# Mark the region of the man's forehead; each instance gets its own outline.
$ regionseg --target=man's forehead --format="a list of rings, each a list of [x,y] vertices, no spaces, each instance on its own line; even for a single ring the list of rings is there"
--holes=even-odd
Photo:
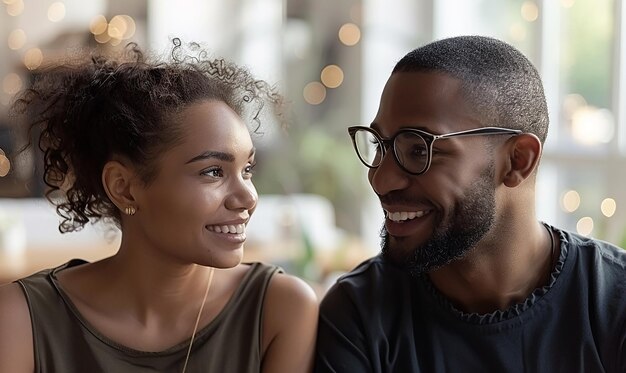
[[[434,133],[441,133],[465,129],[466,125],[475,122],[473,111],[461,91],[461,81],[447,74],[438,72],[423,72],[398,72],[391,75],[384,89],[377,114],[370,126],[386,136],[396,132],[401,128],[415,128]]]

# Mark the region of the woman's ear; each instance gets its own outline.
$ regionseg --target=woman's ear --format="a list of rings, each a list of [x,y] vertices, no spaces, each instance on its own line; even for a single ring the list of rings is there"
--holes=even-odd
[[[136,175],[133,170],[119,161],[115,160],[111,160],[104,165],[102,173],[102,180],[103,186],[110,200],[123,212],[130,207],[136,210],[136,201],[133,195],[133,190],[132,185],[134,182]]]
[[[503,183],[508,187],[516,187],[533,174],[537,167],[542,153],[542,146],[541,142],[537,136],[529,133],[525,133],[513,137],[509,139],[506,149],[508,153],[508,168],[504,175]]]

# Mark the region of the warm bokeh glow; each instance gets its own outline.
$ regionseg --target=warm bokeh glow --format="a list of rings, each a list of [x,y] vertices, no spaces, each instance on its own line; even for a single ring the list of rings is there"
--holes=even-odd
[[[3,151],[1,155],[0,153],[0,177],[3,177],[7,175],[10,170],[11,166],[11,164],[9,160],[4,154],[4,152]]]
[[[575,4],[575,0],[561,0],[561,5],[565,8],[571,8]]]
[[[593,232],[594,224],[593,219],[590,217],[583,217],[577,222],[576,227],[578,233],[584,236],[588,236]]]
[[[97,15],[99,16],[94,17],[91,22],[90,25],[90,30],[92,34],[97,35],[104,33],[107,29],[107,27],[108,23],[106,18],[102,15]]]
[[[111,38],[121,40],[128,39],[134,35],[136,28],[134,20],[130,16],[124,15],[115,15],[111,20],[108,25],[107,32]]]
[[[529,22],[533,22],[537,20],[539,15],[539,9],[536,3],[533,1],[528,0],[523,3],[521,9],[521,15],[524,20]]]
[[[583,145],[587,145],[591,146],[604,143],[608,143],[614,138],[615,128],[615,119],[611,111],[607,109],[601,109],[590,106],[585,106],[577,109],[572,115],[571,124],[572,136],[575,141]]]
[[[342,25],[338,32],[338,36],[341,42],[347,46],[351,46],[355,45],[359,42],[361,35],[360,29],[356,24],[352,23],[347,23]]]
[[[342,70],[339,66],[335,65],[328,65],[322,70],[321,75],[321,80],[324,85],[329,88],[336,88],[338,87],[343,83],[344,75]]]
[[[612,217],[616,211],[616,201],[611,198],[607,198],[602,201],[601,206],[601,210],[604,216],[608,217]]]
[[[570,190],[563,194],[562,201],[562,206],[563,210],[570,213],[575,211],[579,208],[581,200],[579,193],[574,190]]]
[[[43,55],[42,51],[38,48],[32,48],[25,53],[23,61],[25,66],[30,70],[34,70],[40,67],[43,61]]]
[[[8,3],[7,4],[6,9],[7,13],[11,16],[18,16],[22,13],[24,9],[24,5],[23,0],[14,0]]]
[[[22,81],[19,75],[15,73],[9,73],[3,80],[3,84],[2,84],[4,92],[10,95],[16,94],[22,87]]]
[[[64,19],[66,12],[65,4],[61,2],[54,2],[49,6],[47,15],[49,20],[52,22],[58,22]]]
[[[27,40],[27,37],[25,33],[22,29],[15,29],[9,34],[8,39],[8,47],[13,50],[17,50],[22,48],[25,44]]]
[[[303,92],[303,96],[306,102],[312,105],[317,105],[321,103],[325,100],[326,94],[326,88],[321,83],[317,82],[309,82],[304,88]]]
[[[525,26],[520,22],[515,22],[513,23],[512,23],[509,29],[509,34],[511,35],[512,39],[519,42],[523,42],[526,38],[526,34],[527,35]]]
[[[103,32],[103,33],[95,35],[94,34],[94,39],[99,43],[103,44],[108,42],[112,39],[111,38],[107,32]]]
[[[118,15],[113,17],[109,23],[107,32],[111,38],[122,39],[122,38],[126,31],[127,27],[125,19]]]

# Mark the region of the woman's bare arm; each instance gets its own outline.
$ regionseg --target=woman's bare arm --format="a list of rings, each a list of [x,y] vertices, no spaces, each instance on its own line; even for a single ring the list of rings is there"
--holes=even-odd
[[[278,273],[272,279],[265,300],[263,330],[263,346],[265,346],[262,367],[262,373],[307,372],[312,371],[316,337],[318,316],[318,299],[311,287],[303,281],[295,277]]]
[[[28,307],[26,299],[22,290],[17,283],[12,283],[6,285],[0,286],[0,372],[25,373],[34,373],[34,363],[33,342],[31,321]]]

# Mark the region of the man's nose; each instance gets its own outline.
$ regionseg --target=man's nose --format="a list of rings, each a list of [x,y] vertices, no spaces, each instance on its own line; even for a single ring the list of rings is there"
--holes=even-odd
[[[389,149],[385,154],[377,168],[371,168],[368,174],[369,181],[374,191],[379,195],[384,195],[392,191],[405,189],[409,186],[410,180],[410,175],[403,170],[398,164],[394,158],[393,150]]]

